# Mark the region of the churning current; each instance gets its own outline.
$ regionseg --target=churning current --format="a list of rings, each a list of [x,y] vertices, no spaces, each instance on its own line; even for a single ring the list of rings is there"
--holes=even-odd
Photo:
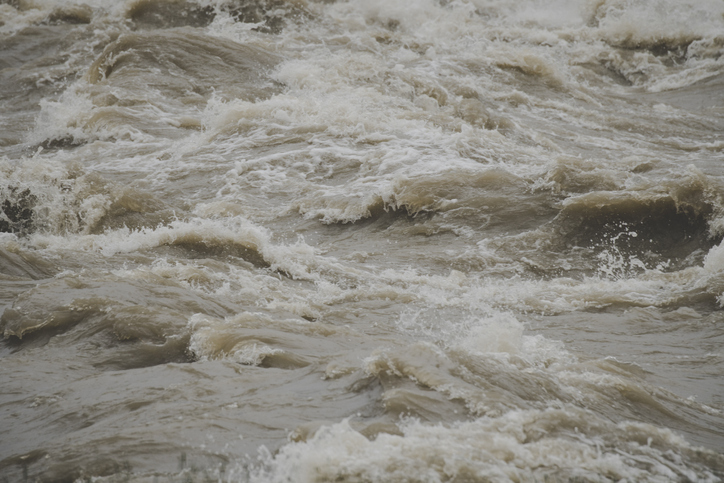
[[[226,483],[325,482],[721,482],[724,474],[724,2],[716,0],[13,0],[0,2],[0,482],[222,482]]]

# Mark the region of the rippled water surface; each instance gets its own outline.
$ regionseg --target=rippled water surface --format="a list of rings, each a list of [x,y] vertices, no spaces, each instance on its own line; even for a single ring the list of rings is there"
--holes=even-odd
[[[723,481],[724,469],[724,3],[718,0],[124,0],[13,0],[0,3],[0,422],[0,481],[65,482],[608,482]]]

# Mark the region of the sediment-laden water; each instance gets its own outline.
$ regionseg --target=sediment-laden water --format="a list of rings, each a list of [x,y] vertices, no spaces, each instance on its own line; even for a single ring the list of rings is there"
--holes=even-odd
[[[716,482],[724,480],[724,7],[720,0],[124,0],[16,0],[0,4],[0,433],[0,482],[197,482]]]

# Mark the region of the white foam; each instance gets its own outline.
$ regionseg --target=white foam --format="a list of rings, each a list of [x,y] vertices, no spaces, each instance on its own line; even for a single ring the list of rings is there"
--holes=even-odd
[[[71,163],[66,164],[59,160],[41,156],[41,149],[31,158],[24,158],[16,162],[5,159],[0,159],[0,174],[3,175],[5,186],[0,187],[0,192],[8,199],[12,199],[22,192],[27,192],[33,201],[31,205],[33,210],[32,229],[51,234],[87,232],[91,228],[105,215],[111,203],[111,195],[93,184],[98,181],[91,176],[85,175],[79,166]]]
[[[263,465],[252,472],[252,482],[371,481],[427,481],[436,482],[464,478],[476,481],[534,481],[548,478],[565,480],[577,478],[595,481],[602,479],[661,482],[679,478],[713,482],[718,480],[702,463],[681,455],[694,452],[688,444],[670,431],[639,423],[610,423],[580,409],[567,407],[559,409],[512,411],[498,418],[485,417],[448,426],[424,424],[413,420],[402,423],[403,436],[381,434],[372,442],[353,429],[348,421],[322,428],[308,442],[287,444],[274,456],[262,452]]]

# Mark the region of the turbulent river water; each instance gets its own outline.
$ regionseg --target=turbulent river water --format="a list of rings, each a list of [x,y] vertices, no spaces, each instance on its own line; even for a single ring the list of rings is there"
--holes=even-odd
[[[723,481],[724,466],[724,1],[714,0],[15,0],[0,2],[0,433],[0,482],[609,482]]]

